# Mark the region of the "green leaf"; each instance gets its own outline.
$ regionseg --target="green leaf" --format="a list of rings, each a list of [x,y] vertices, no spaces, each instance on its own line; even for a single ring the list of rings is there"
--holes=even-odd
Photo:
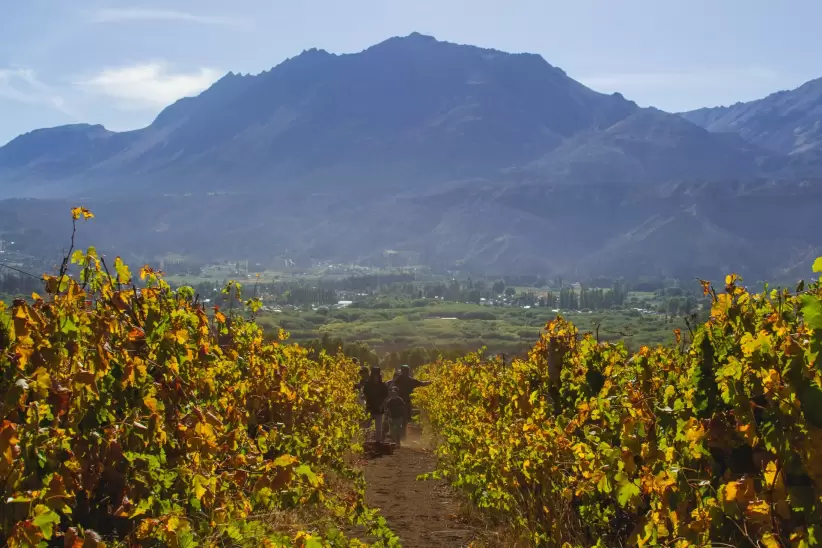
[[[186,300],[191,300],[195,295],[195,290],[190,286],[182,286],[178,288],[177,293],[178,298]]]
[[[316,487],[320,485],[320,480],[316,474],[312,471],[308,465],[302,464],[295,470],[297,474],[303,476],[308,480],[312,487]]]
[[[76,333],[78,330],[76,325],[70,318],[66,317],[60,331],[64,334],[68,335],[72,333]]]
[[[184,531],[179,534],[177,540],[177,544],[182,548],[195,548],[198,544],[193,535],[190,531]]]
[[[43,505],[38,505],[35,509],[36,516],[32,519],[32,524],[40,529],[45,539],[47,540],[51,538],[53,533],[54,525],[59,523],[61,518],[58,514],[47,507]]]
[[[243,536],[241,531],[233,524],[227,527],[225,531],[226,535],[232,540],[237,541],[243,540]]]
[[[639,495],[640,491],[639,487],[632,482],[628,481],[623,482],[625,483],[621,483],[617,490],[617,499],[619,504],[624,507],[635,496]]]
[[[611,486],[607,474],[603,474],[603,475],[600,479],[597,484],[597,488],[599,492],[605,493],[609,493],[611,490]]]
[[[822,330],[822,301],[811,295],[804,295],[801,300],[802,304],[801,309],[805,324],[807,326],[811,329],[818,330]]]
[[[818,273],[822,272],[822,257],[817,257],[812,266],[812,268],[813,272]]]
[[[822,388],[812,383],[804,389],[801,395],[801,407],[807,421],[815,427],[822,428]]]

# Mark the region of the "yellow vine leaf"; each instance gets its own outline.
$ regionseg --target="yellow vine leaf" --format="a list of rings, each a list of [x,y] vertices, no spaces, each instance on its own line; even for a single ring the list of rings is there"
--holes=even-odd
[[[767,533],[759,540],[765,548],[781,548],[781,544],[777,539],[772,533]]]
[[[718,319],[724,318],[728,313],[732,305],[733,298],[732,295],[725,293],[717,294],[716,302],[712,305],[711,314]]]
[[[771,509],[769,504],[763,500],[755,500],[750,502],[745,509],[745,513],[746,517],[755,523],[762,525],[770,522],[770,515]]]
[[[745,333],[742,338],[741,343],[741,348],[746,357],[750,357],[756,352],[760,350],[768,353],[770,340],[768,333],[762,329],[756,336],[750,333]]]
[[[156,413],[158,412],[158,401],[155,397],[151,396],[147,396],[143,398],[143,401],[146,406],[151,412]]]
[[[737,503],[744,507],[745,505],[755,497],[755,491],[753,479],[746,476],[737,481],[727,483],[724,487],[724,495],[723,500],[727,503]]]
[[[78,220],[82,217],[84,221],[89,219],[94,218],[94,214],[85,207],[75,207],[71,209],[72,220]]]

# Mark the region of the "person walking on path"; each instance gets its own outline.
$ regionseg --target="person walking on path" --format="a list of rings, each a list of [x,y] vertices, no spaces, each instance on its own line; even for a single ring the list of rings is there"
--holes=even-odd
[[[369,414],[375,425],[376,439],[377,443],[382,443],[383,435],[383,405],[388,395],[388,387],[382,380],[381,372],[379,367],[373,366],[370,371],[370,376],[364,386],[363,390],[365,401],[366,410]]]
[[[398,394],[403,400],[405,404],[405,415],[400,438],[405,439],[407,431],[407,426],[411,419],[412,410],[411,395],[414,389],[421,386],[427,386],[431,384],[431,381],[424,381],[414,378],[410,375],[410,366],[403,364],[400,369],[400,375],[394,380],[394,384],[398,389]]]
[[[389,380],[387,384],[390,390],[391,387],[395,385],[396,380],[400,377],[401,373],[400,369],[398,367],[394,372],[391,380]]]
[[[406,407],[405,401],[399,395],[399,389],[393,385],[389,389],[389,395],[384,404],[385,411],[388,417],[389,423],[389,430],[391,438],[398,446],[401,444],[402,431],[403,425],[405,421]]]

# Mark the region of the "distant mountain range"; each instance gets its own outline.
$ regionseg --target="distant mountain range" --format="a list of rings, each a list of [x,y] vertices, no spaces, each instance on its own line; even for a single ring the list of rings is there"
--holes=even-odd
[[[809,229],[822,210],[822,80],[751,103],[673,114],[639,106],[620,95],[593,92],[537,55],[508,53],[445,42],[418,34],[388,40],[357,54],[340,55],[311,49],[257,76],[227,75],[197,97],[183,99],[163,110],[148,128],[116,134],[96,125],[76,125],[31,131],[0,148],[0,197],[12,199],[0,203],[0,232],[47,247],[52,232],[62,235],[58,210],[79,200],[99,213],[92,239],[145,261],[168,252],[202,258],[249,258],[271,263],[281,256],[379,263],[387,249],[409,262],[493,272],[707,275],[734,268],[760,275],[782,275],[822,249],[822,234]],[[791,222],[764,230],[763,219],[788,215]]]
[[[822,149],[822,78],[805,83],[795,90],[778,92],[758,100],[725,107],[705,108],[681,114],[683,118],[712,132],[734,133],[761,147],[783,155],[798,155],[809,152],[818,154]]]

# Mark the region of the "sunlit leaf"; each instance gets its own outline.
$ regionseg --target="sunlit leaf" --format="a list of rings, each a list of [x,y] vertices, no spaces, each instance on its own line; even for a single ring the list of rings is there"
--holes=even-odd
[[[803,295],[801,299],[802,304],[801,309],[805,324],[811,329],[818,330],[822,330],[822,299],[811,295]]]
[[[71,209],[72,219],[77,220],[82,217],[84,221],[93,218],[94,214],[84,207],[75,207]]]

